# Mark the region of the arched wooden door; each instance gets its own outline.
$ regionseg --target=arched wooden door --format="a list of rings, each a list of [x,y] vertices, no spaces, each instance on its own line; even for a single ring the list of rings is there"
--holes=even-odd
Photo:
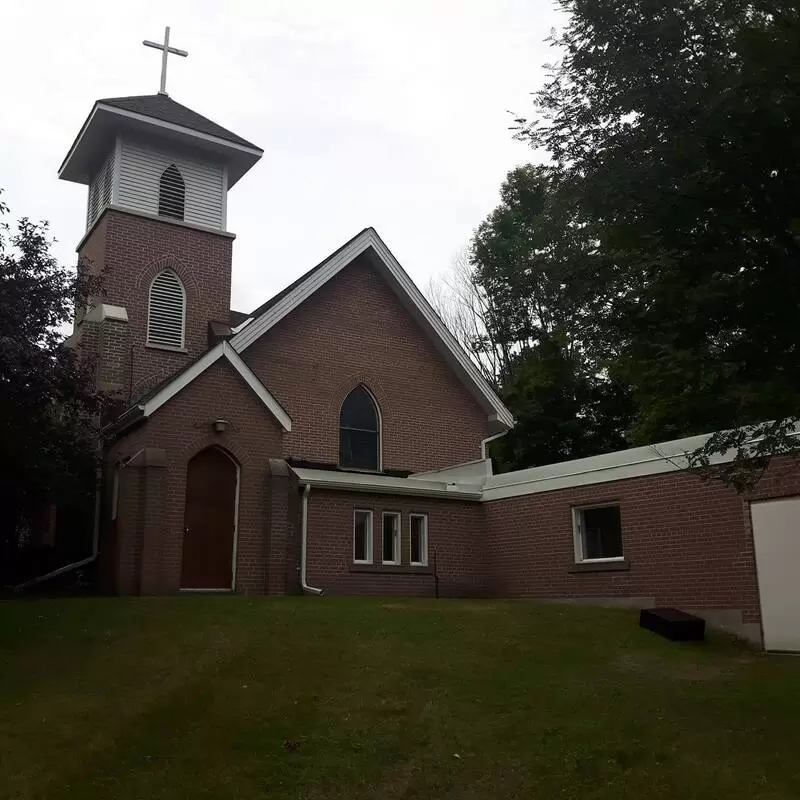
[[[188,465],[181,580],[181,589],[233,589],[233,566],[237,503],[238,479],[238,465],[220,449],[212,446],[193,457]]]

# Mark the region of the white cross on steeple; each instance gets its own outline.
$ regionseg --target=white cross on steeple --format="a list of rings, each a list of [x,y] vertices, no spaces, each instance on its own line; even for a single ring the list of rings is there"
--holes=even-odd
[[[167,64],[168,54],[172,54],[184,57],[188,56],[188,52],[175,48],[169,46],[170,28],[168,25],[165,29],[165,35],[163,44],[158,43],[147,40],[143,40],[143,45],[162,50],[162,63],[161,80],[159,94],[167,95],[166,88],[166,84]]]

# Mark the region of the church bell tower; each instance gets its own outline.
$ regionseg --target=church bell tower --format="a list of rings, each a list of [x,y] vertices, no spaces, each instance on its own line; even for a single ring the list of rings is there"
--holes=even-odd
[[[82,268],[100,276],[104,292],[77,313],[71,341],[81,355],[93,359],[97,388],[115,395],[124,407],[135,402],[154,386],[188,364],[215,341],[230,334],[230,307],[232,235],[227,224],[227,193],[263,155],[261,148],[173,100],[166,92],[166,56],[188,54],[169,46],[169,27],[163,44],[144,42],[163,51],[161,89],[158,94],[97,100],[58,171],[61,179],[88,185],[86,231],[77,248]]]

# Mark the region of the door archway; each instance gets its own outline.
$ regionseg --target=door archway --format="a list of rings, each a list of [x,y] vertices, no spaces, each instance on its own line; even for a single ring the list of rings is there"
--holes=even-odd
[[[181,577],[181,590],[230,590],[234,588],[239,479],[239,465],[224,451],[217,447],[210,447],[195,455],[188,463]]]

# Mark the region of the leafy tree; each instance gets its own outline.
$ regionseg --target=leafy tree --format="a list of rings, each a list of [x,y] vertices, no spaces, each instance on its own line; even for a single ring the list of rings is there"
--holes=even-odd
[[[735,447],[739,468],[755,455],[760,463],[795,446],[793,427],[800,413],[800,209],[800,11],[796,3],[731,0],[559,0],[569,19],[565,31],[554,40],[564,55],[536,99],[538,115],[533,121],[519,120],[519,136],[548,151],[566,181],[579,188],[582,207],[600,249],[611,262],[601,275],[611,311],[599,319],[618,348],[620,374],[633,387],[637,409],[632,439],[643,442],[725,428],[694,459],[701,466],[712,453]]]
[[[47,226],[22,218],[13,230],[2,219],[9,209],[0,202],[0,572],[5,580],[13,576],[15,557],[22,533],[34,526],[43,509],[51,504],[74,506],[94,493],[94,465],[97,442],[96,417],[100,400],[91,391],[91,382],[71,352],[64,347],[59,327],[71,319],[75,302],[85,304],[91,287],[88,279],[58,265],[51,253]]]
[[[493,445],[492,452],[501,468],[521,467],[578,457],[624,446],[624,431],[632,414],[627,390],[608,372],[614,353],[609,340],[598,335],[600,323],[609,310],[611,298],[599,278],[607,262],[598,249],[591,223],[584,216],[580,199],[564,176],[553,167],[528,165],[511,171],[501,190],[501,202],[477,230],[471,247],[472,280],[488,300],[484,321],[490,340],[501,344],[506,355],[503,372],[497,376],[501,394],[518,421],[514,430]]]

